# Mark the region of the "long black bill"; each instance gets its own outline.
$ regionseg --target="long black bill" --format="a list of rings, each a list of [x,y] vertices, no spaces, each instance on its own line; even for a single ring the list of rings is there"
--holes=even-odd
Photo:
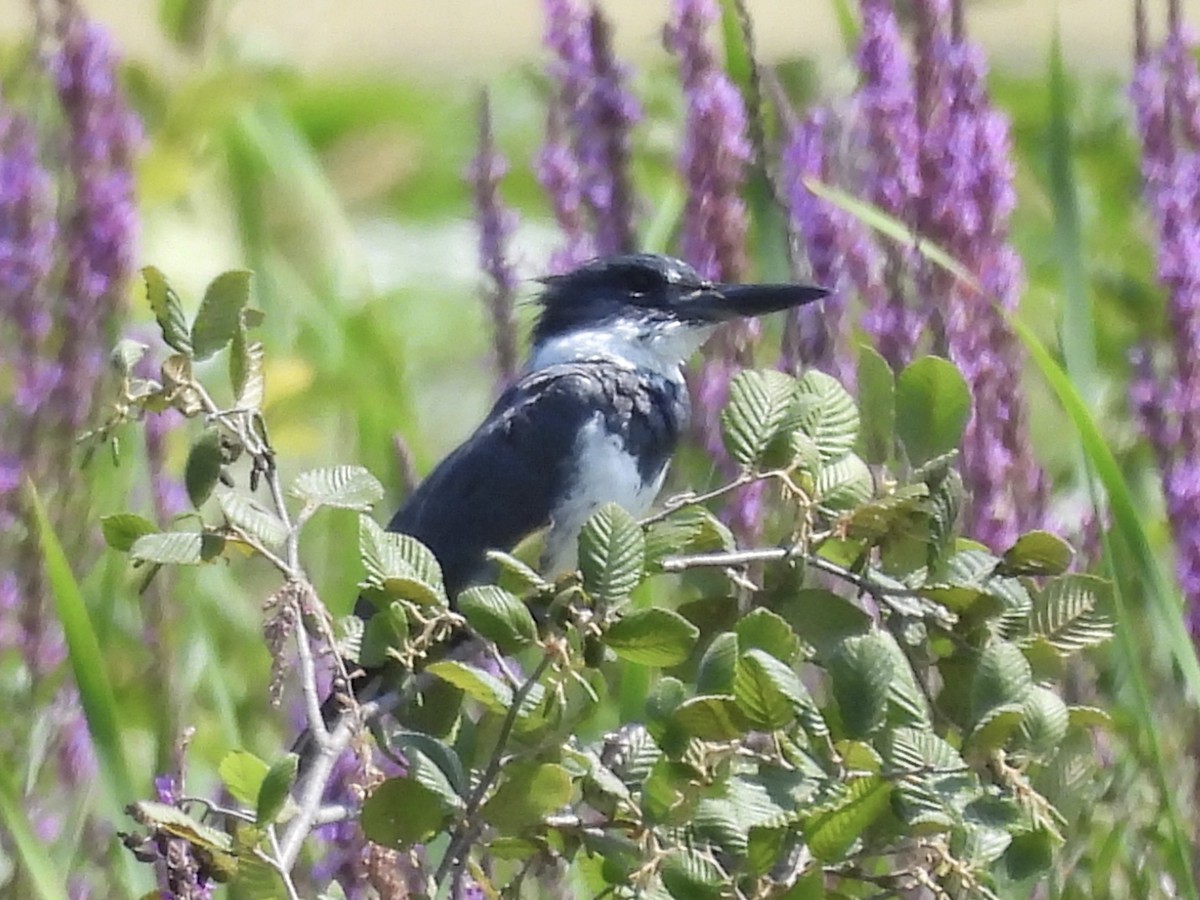
[[[685,301],[684,309],[697,320],[717,323],[741,317],[754,317],[792,308],[821,299],[829,293],[827,289],[816,286],[796,284],[716,284],[709,290],[701,292]]]

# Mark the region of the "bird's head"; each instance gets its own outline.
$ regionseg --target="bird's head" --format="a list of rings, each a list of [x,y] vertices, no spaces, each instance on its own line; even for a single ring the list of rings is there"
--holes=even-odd
[[[732,284],[707,281],[689,264],[663,255],[637,254],[595,259],[568,273],[544,278],[545,289],[540,298],[542,310],[533,334],[534,367],[585,353],[594,347],[611,354],[664,367],[677,367],[701,346],[717,325],[734,319],[757,316],[807,304],[829,293],[821,287],[796,284]]]

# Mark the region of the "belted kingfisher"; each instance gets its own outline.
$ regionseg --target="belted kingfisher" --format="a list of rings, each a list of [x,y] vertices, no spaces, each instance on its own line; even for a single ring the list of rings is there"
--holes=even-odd
[[[639,254],[596,259],[569,273],[545,278],[529,362],[517,382],[503,393],[480,426],[423,481],[390,521],[387,529],[412,535],[427,545],[441,563],[449,597],[488,575],[487,550],[508,550],[529,535],[549,525],[543,568],[554,574],[575,567],[577,534],[590,515],[604,503],[616,502],[636,517],[646,513],[659,491],[691,407],[681,367],[722,322],[783,310],[819,299],[828,292],[823,288],[796,284],[721,284],[705,280],[688,264],[667,256]]]

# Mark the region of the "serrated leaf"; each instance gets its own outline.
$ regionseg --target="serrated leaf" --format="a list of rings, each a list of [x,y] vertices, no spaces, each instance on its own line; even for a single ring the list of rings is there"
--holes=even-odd
[[[185,486],[190,500],[195,508],[199,508],[208,498],[217,484],[224,461],[219,430],[215,428],[207,428],[190,448],[185,467]]]
[[[708,741],[728,741],[741,737],[750,728],[750,724],[737,706],[736,699],[728,695],[702,695],[683,702],[676,709],[672,718],[672,723],[683,729],[689,736]]]
[[[807,693],[797,674],[780,660],[761,649],[750,649],[740,656],[735,671],[733,693],[739,708],[757,728],[770,731],[782,729],[793,721],[798,710],[807,700]]]
[[[150,266],[142,268],[142,275],[145,283],[148,301],[158,323],[164,342],[174,349],[186,355],[192,355],[192,346],[186,320],[180,299],[161,271],[154,267]]]
[[[592,596],[604,603],[616,603],[626,598],[637,586],[643,573],[645,554],[644,537],[640,526],[626,510],[617,504],[609,503],[597,510],[584,525],[579,536],[579,565],[585,587]]]
[[[1036,597],[1030,619],[1030,633],[1045,639],[1060,655],[1067,656],[1086,647],[1100,645],[1113,635],[1113,622],[1101,609],[1106,603],[1110,586],[1105,580],[1085,575],[1071,575],[1052,580]]]
[[[385,491],[381,483],[367,470],[361,466],[340,465],[306,471],[297,476],[290,489],[290,494],[312,505],[366,511],[384,496]]]
[[[928,705],[908,659],[891,633],[882,630],[879,634],[881,642],[892,662],[893,674],[890,684],[888,699],[890,709],[889,720],[898,725],[909,725],[921,728],[929,728],[931,724]]]
[[[270,768],[267,763],[248,751],[238,750],[225,754],[218,767],[218,774],[231,795],[241,804],[248,807],[255,806],[263,782]]]
[[[861,449],[861,454],[869,463],[882,465],[888,463],[892,455],[895,437],[895,377],[890,367],[882,355],[869,345],[861,344],[858,351],[857,384],[862,427],[858,443]]]
[[[233,335],[229,360],[230,381],[235,400],[234,404],[235,408],[246,410],[259,408],[263,402],[265,386],[264,361],[264,349],[261,342],[249,341],[245,327],[239,327]]]
[[[674,511],[667,518],[651,524],[645,534],[645,551],[647,563],[652,565],[665,557],[687,553],[713,552],[732,549],[736,544],[728,528],[707,509],[699,505],[691,505]]]
[[[850,509],[871,499],[875,491],[874,477],[866,463],[856,455],[849,453],[834,461],[829,463],[822,468],[816,482],[816,495],[822,507],[834,510]]]
[[[697,670],[696,679],[696,688],[698,692],[712,694],[730,693],[733,688],[733,679],[739,653],[739,647],[737,635],[731,632],[722,632],[714,637],[702,657]]]
[[[953,363],[939,357],[927,356],[912,363],[899,374],[896,386],[896,428],[911,464],[917,466],[958,447],[971,413],[971,395],[965,380]]]
[[[534,590],[541,591],[551,588],[552,584],[524,561],[511,554],[490,549],[486,554],[487,561],[495,564],[499,570],[499,581],[503,587],[517,593]]]
[[[423,842],[442,830],[454,810],[445,807],[437,793],[419,782],[408,778],[394,778],[383,782],[374,789],[363,804],[360,823],[366,837],[372,842],[396,849],[401,849]]]
[[[447,800],[458,804],[470,786],[461,760],[455,750],[447,744],[430,735],[420,732],[401,730],[389,734],[390,744],[411,760],[414,752],[418,752],[441,772],[450,788]],[[427,786],[434,786],[426,777]]]
[[[759,606],[737,621],[735,628],[740,650],[745,651],[755,648],[762,649],[785,664],[790,664],[799,652],[799,639],[786,620],[776,613]]]
[[[1060,575],[1067,571],[1074,556],[1074,550],[1066,541],[1054,534],[1043,531],[1032,531],[1022,535],[1004,554],[997,569],[1000,574],[1007,575],[1049,576]]]
[[[1003,855],[1008,876],[1015,881],[1021,881],[1043,873],[1050,869],[1054,860],[1054,852],[1060,842],[1049,831],[1040,829],[1015,835],[1009,847]]]
[[[604,633],[604,643],[619,656],[628,661],[650,666],[668,667],[680,664],[689,657],[699,635],[699,629],[674,611],[656,607],[627,613]]]
[[[363,620],[355,617],[361,630],[360,645],[357,660],[363,666],[369,668],[379,667],[393,657],[391,651],[403,649],[407,644],[410,632],[407,614],[404,602],[397,600],[389,603],[382,607],[363,624]]]
[[[1053,691],[1041,686],[1034,686],[1025,699],[1020,727],[1020,746],[1038,757],[1049,758],[1057,752],[1066,736],[1069,725],[1069,711],[1062,699]]]
[[[262,781],[256,800],[256,824],[261,828],[276,821],[289,798],[289,793],[298,773],[299,756],[294,753],[288,753],[272,765]]]
[[[224,541],[219,535],[195,532],[164,532],[144,535],[136,539],[130,550],[131,556],[135,559],[159,564],[198,565],[218,557],[224,548]]]
[[[833,693],[838,705],[847,734],[852,737],[865,737],[882,725],[886,716],[888,700],[895,671],[894,661],[885,637],[879,631],[844,639],[829,661],[828,669],[832,680]]]
[[[1077,728],[1095,727],[1110,730],[1114,729],[1114,723],[1111,715],[1106,711],[1097,707],[1085,706],[1071,706],[1068,710],[1070,727]]]
[[[428,665],[426,671],[456,687],[494,713],[504,714],[513,702],[513,694],[508,685],[498,678],[485,670],[455,660],[442,660]]]
[[[366,594],[370,597],[373,589],[387,599],[405,599],[425,606],[444,607],[448,605],[440,565],[431,551],[413,536],[384,531],[369,515],[361,515],[360,519],[359,540],[360,555],[367,571]]]
[[[468,619],[469,624],[485,638],[496,643],[502,652],[508,654],[532,643],[537,637],[536,623],[527,606],[516,596],[494,585],[485,585],[469,588],[457,597],[457,610]]]
[[[823,654],[831,653],[838,643],[850,635],[865,634],[871,629],[872,619],[867,613],[850,601],[828,590],[814,588],[797,591],[789,602],[781,610],[800,638]]]
[[[195,358],[201,360],[208,358],[225,347],[233,338],[242,325],[241,314],[248,302],[251,273],[247,271],[235,270],[220,274],[208,285],[191,330],[191,342]]]
[[[987,713],[999,707],[1023,703],[1032,687],[1032,672],[1028,661],[1017,646],[1005,641],[997,640],[989,644],[980,655],[971,685],[971,706],[974,719],[978,722]]]
[[[835,862],[841,860],[868,827],[887,809],[892,785],[876,775],[851,781],[844,796],[838,799],[832,807],[816,813],[805,820],[803,830],[806,842],[815,857],[825,862]]]
[[[119,340],[110,354],[110,362],[118,373],[124,377],[128,377],[136,365],[144,356],[149,346],[133,339],[124,338]]]
[[[287,539],[289,532],[284,522],[273,512],[265,508],[252,498],[232,491],[223,491],[218,496],[218,503],[229,524],[256,538],[269,547],[280,547]]]
[[[569,773],[561,764],[521,762],[511,763],[502,770],[502,779],[494,794],[483,805],[480,811],[483,818],[503,832],[516,832],[540,824],[545,817],[561,808],[570,801],[573,791],[572,781]]]
[[[837,460],[850,453],[857,442],[860,421],[859,412],[851,396],[837,379],[816,369],[809,369],[800,380],[798,387],[801,398],[807,398],[811,401],[803,405],[800,426],[803,432],[813,438],[823,460],[827,462]]]
[[[842,520],[844,534],[851,539],[865,540],[876,543],[889,536],[921,535],[921,525],[928,514],[927,505],[929,490],[925,484],[898,486],[892,493],[858,505]]]
[[[224,832],[203,824],[174,806],[154,801],[142,800],[133,804],[126,810],[139,824],[160,830],[172,836],[182,838],[194,846],[210,853],[229,854],[235,849],[232,837]],[[230,870],[236,867],[236,860],[229,859],[226,869]]]
[[[724,878],[719,868],[709,859],[690,849],[676,849],[667,854],[661,865],[659,873],[664,887],[669,895],[676,900],[717,900],[724,896]]]
[[[729,399],[721,414],[722,433],[730,456],[741,465],[749,467],[757,463],[772,442],[782,432],[796,425],[795,406],[797,394],[797,381],[790,376],[775,370],[743,370],[733,378],[729,386]]]
[[[465,775],[462,771],[460,763],[452,748],[446,747],[427,735],[425,742],[420,742],[411,736],[403,744],[403,750],[407,764],[406,776],[422,785],[438,797],[440,807],[445,810],[460,811],[464,805],[463,799],[451,778],[451,774],[456,774],[460,780],[461,785],[465,787]],[[437,760],[441,760],[441,765],[428,753],[427,749],[435,754]],[[442,763],[450,768],[450,773],[444,769]]]
[[[116,550],[124,552],[129,552],[137,539],[145,535],[159,531],[156,525],[143,517],[132,513],[123,513],[101,517],[101,526],[103,535],[108,546]]]
[[[1018,703],[1006,703],[992,708],[979,717],[966,743],[973,751],[986,753],[1003,747],[1019,726],[1024,716],[1023,705]]]

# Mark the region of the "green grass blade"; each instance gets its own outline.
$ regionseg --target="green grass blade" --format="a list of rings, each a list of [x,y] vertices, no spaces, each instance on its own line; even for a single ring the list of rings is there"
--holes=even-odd
[[[45,569],[68,649],[68,654],[91,737],[96,750],[103,779],[114,816],[135,797],[122,745],[115,694],[109,680],[103,654],[78,584],[71,570],[63,549],[34,487],[30,484],[28,490],[36,518]]]
[[[802,180],[806,188],[817,196],[849,213],[867,226],[905,246],[909,247],[967,284],[980,288],[976,278],[962,264],[943,248],[913,231],[903,223],[876,206],[813,178],[807,178]]]
[[[0,766],[0,824],[9,837],[21,870],[28,878],[28,885],[32,887],[37,897],[46,900],[60,900],[67,895],[66,885],[60,877],[61,867],[52,859],[45,846],[34,834],[15,785],[8,770]]]
[[[1012,326],[1078,431],[1090,470],[1095,473],[1107,494],[1115,528],[1128,548],[1136,571],[1118,571],[1108,536],[1104,535],[1104,550],[1113,583],[1113,596],[1117,620],[1116,641],[1135,700],[1126,706],[1137,721],[1140,736],[1148,745],[1151,766],[1165,805],[1164,823],[1176,867],[1177,888],[1187,897],[1200,898],[1193,874],[1189,833],[1175,797],[1174,773],[1169,771],[1153,709],[1153,699],[1143,670],[1145,657],[1137,645],[1125,589],[1130,582],[1140,582],[1162,627],[1158,629],[1183,677],[1193,706],[1200,697],[1200,665],[1187,633],[1181,625],[1181,611],[1155,560],[1129,489],[1116,460],[1071,380],[1027,326],[1010,318]]]

